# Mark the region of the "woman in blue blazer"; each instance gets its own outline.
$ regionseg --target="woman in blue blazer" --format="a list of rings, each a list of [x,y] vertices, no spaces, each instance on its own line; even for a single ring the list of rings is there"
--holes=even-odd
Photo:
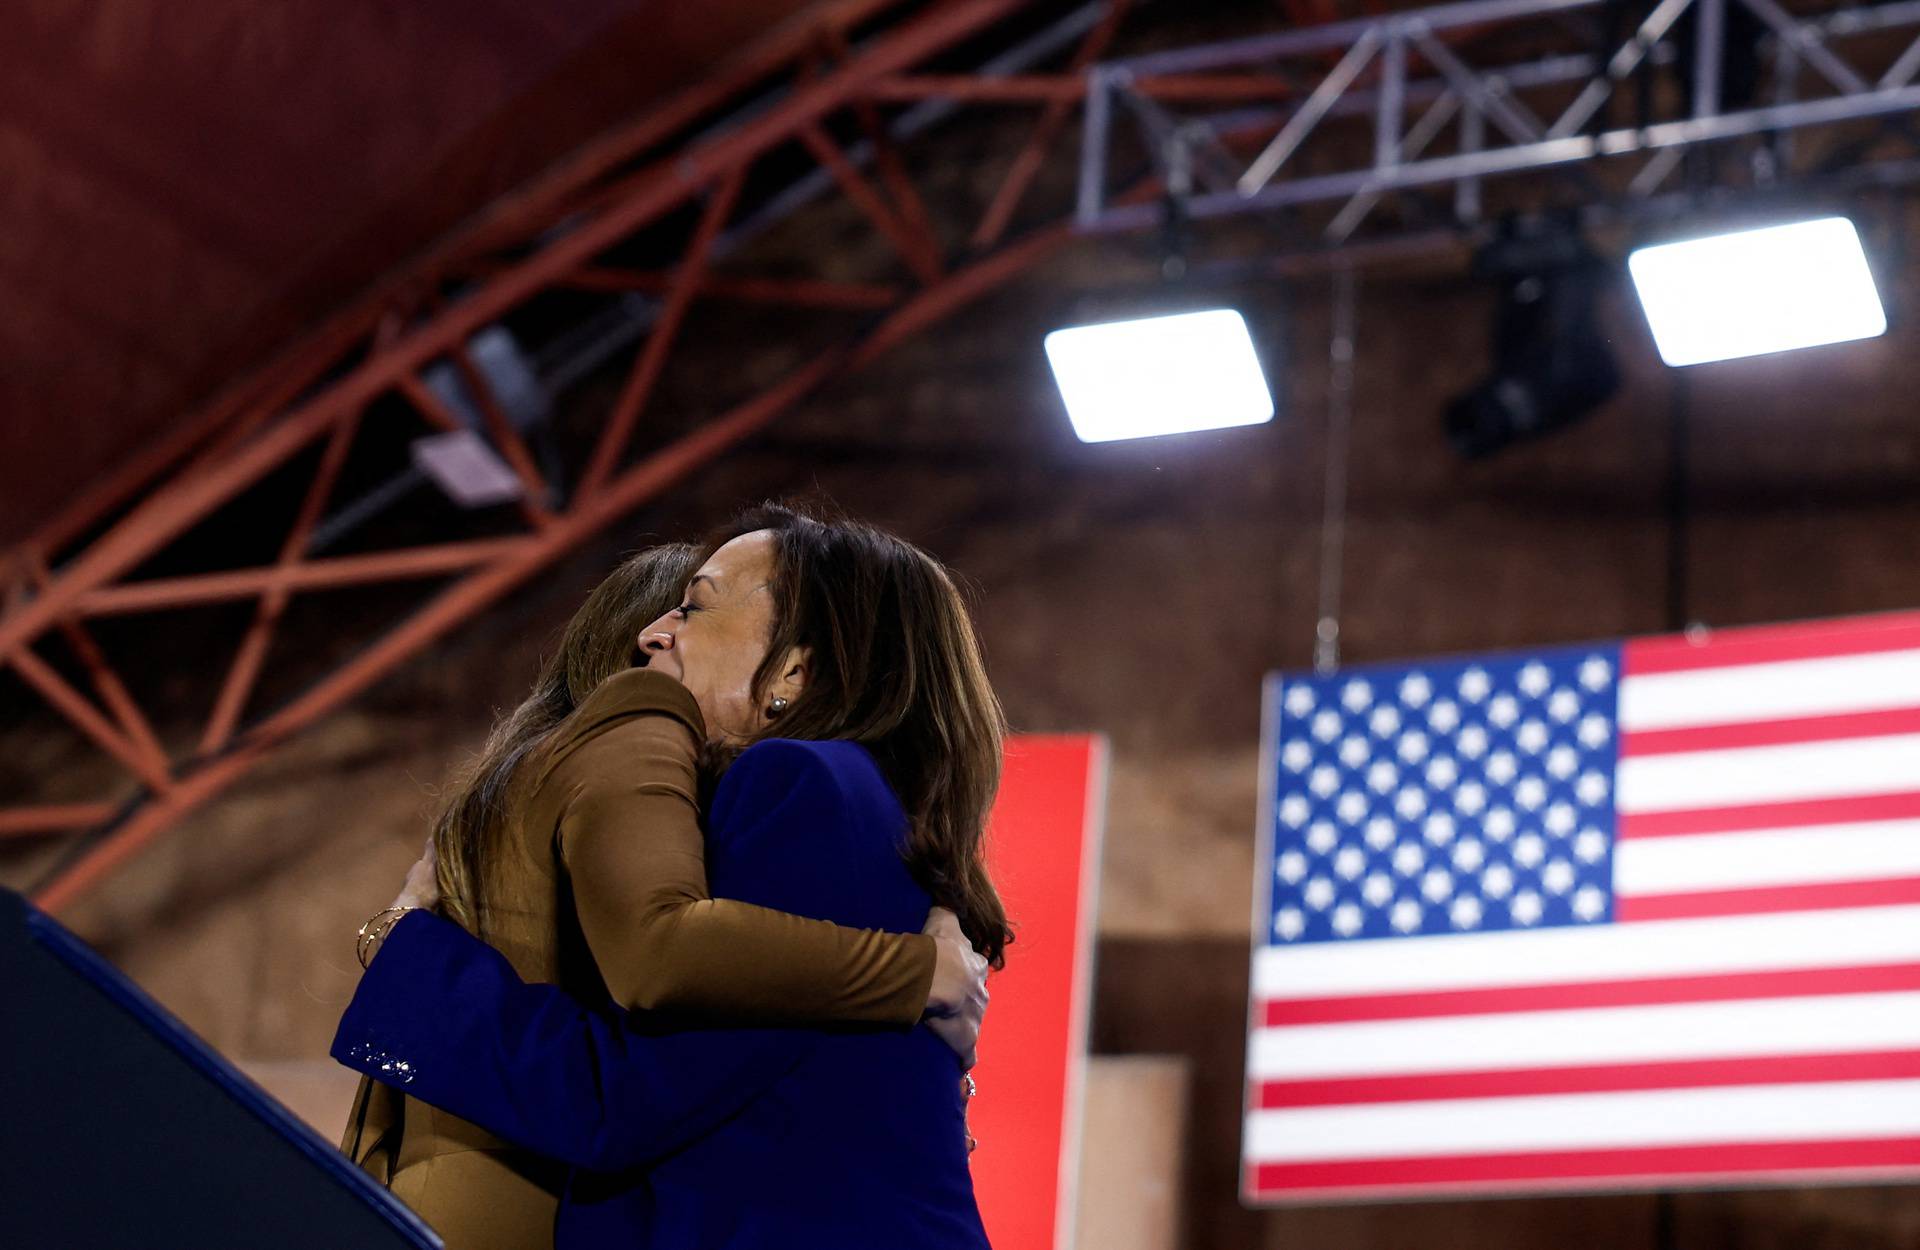
[[[556,1245],[746,1250],[755,1247],[925,1247],[976,1250],[987,1245],[969,1181],[960,1061],[928,1028],[718,1029],[573,999],[556,987],[523,983],[500,954],[452,922],[411,913],[390,929],[341,1025],[333,1053],[343,1062],[570,1168],[555,1230]],[[772,623],[752,686],[794,690],[767,706],[780,728],[716,744],[718,782],[708,812],[707,870],[713,894],[849,926],[917,933],[935,902],[955,910],[976,945],[997,962],[1007,930],[980,863],[980,837],[998,768],[999,717],[962,604],[943,571],[922,553],[874,530],[775,510],[749,514],[729,543],[771,533]],[[665,641],[655,656],[679,646],[680,676],[699,698],[709,681],[689,633]]]

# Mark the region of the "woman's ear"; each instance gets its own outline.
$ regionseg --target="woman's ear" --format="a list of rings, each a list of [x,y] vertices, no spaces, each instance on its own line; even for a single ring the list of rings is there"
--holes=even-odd
[[[811,649],[804,646],[794,646],[787,652],[779,674],[771,684],[770,697],[784,701],[783,706],[790,705],[797,700],[806,687],[810,674]]]

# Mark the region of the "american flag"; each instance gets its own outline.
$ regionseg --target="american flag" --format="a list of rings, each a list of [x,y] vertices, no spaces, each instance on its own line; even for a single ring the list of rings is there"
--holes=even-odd
[[[1684,635],[1269,679],[1266,742],[1243,1158],[1243,1192],[1251,1203],[1920,1176],[1920,613]]]

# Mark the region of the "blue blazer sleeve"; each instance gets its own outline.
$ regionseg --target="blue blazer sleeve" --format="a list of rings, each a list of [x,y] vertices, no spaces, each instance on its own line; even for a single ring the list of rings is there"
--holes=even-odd
[[[338,1061],[544,1156],[596,1171],[615,1171],[651,1162],[711,1132],[802,1061],[821,1034],[805,1030],[655,1031],[644,1014],[584,1006],[555,986],[523,983],[503,956],[456,925],[431,915],[411,915],[395,926],[361,982],[335,1037],[331,1055]],[[926,902],[916,889],[902,890],[896,840],[905,819],[864,753],[852,745],[770,741],[745,751],[722,781],[710,819],[709,870],[714,894],[845,924],[916,931],[925,920]]]

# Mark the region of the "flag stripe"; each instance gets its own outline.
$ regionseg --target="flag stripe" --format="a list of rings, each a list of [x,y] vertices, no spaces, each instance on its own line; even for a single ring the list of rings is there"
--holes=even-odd
[[[1641,677],[1631,668],[1619,688],[1618,718],[1621,734],[1747,722],[1841,715],[1909,707],[1920,702],[1920,651],[1905,650],[1767,664],[1736,665]]]
[[[1316,1081],[1271,1080],[1254,1084],[1251,1103],[1257,1109],[1309,1106],[1707,1086],[1920,1078],[1920,1050],[1898,1050],[1587,1066],[1426,1074],[1390,1077],[1358,1077]]]
[[[1904,707],[1876,711],[1624,733],[1620,741],[1621,756],[1639,756],[1728,749],[1920,732],[1920,708]]]
[[[1920,990],[1920,962],[1662,978],[1639,978],[1607,981],[1274,1002],[1264,1003],[1260,1014],[1263,1028],[1284,1028],[1304,1025],[1593,1008],[1907,990]]]
[[[1250,1113],[1246,1129],[1247,1157],[1260,1163],[1533,1151],[1589,1150],[1706,1144],[1719,1141],[1809,1141],[1825,1137],[1864,1138],[1910,1136],[1920,1122],[1920,1079],[1649,1090],[1278,1109]]]
[[[1247,1188],[1251,1196],[1333,1197],[1343,1195],[1387,1196],[1387,1191],[1416,1188],[1424,1194],[1449,1186],[1479,1190],[1525,1187],[1525,1182],[1541,1182],[1540,1188],[1562,1188],[1565,1182],[1587,1180],[1622,1182],[1686,1178],[1693,1183],[1714,1179],[1735,1179],[1750,1183],[1776,1171],[1803,1179],[1809,1171],[1865,1179],[1883,1173],[1920,1166],[1920,1135],[1849,1140],[1763,1142],[1722,1142],[1690,1146],[1579,1151],[1459,1155],[1421,1158],[1390,1157],[1322,1163],[1262,1164],[1251,1167]]]
[[[1807,623],[1776,624],[1711,631],[1700,642],[1685,633],[1632,639],[1623,644],[1623,654],[1629,675],[1639,675],[1920,648],[1920,612],[1869,615]]]
[[[1616,823],[1615,841],[1738,831],[1913,818],[1920,817],[1920,791],[1905,789],[1895,792],[1864,796],[1786,803],[1732,804],[1721,807],[1620,815]]]
[[[1617,769],[1616,804],[1623,813],[1709,808],[1733,803],[1758,804],[1873,795],[1907,790],[1920,775],[1920,733],[1841,741],[1621,758]]]
[[[1809,997],[1643,1005],[1304,1025],[1254,1030],[1248,1048],[1249,1077],[1255,1080],[1389,1075],[1480,1070],[1496,1054],[1512,1069],[1529,1068],[1920,1047],[1920,992],[1904,991]]]
[[[1616,903],[1615,920],[1626,924],[1666,920],[1778,912],[1798,912],[1814,909],[1846,909],[1920,902],[1920,876],[1894,879],[1753,888],[1620,898]]]
[[[1259,999],[1318,998],[1539,984],[1541,971],[1550,969],[1557,983],[1920,961],[1920,906],[1909,906],[1648,922],[1639,924],[1460,934],[1424,943],[1415,959],[1403,942],[1386,940],[1261,949],[1253,959],[1254,993]]]
[[[1614,848],[1614,888],[1621,897],[1777,886],[1920,875],[1920,820],[1900,820],[1781,829],[1758,829],[1629,841]]]

